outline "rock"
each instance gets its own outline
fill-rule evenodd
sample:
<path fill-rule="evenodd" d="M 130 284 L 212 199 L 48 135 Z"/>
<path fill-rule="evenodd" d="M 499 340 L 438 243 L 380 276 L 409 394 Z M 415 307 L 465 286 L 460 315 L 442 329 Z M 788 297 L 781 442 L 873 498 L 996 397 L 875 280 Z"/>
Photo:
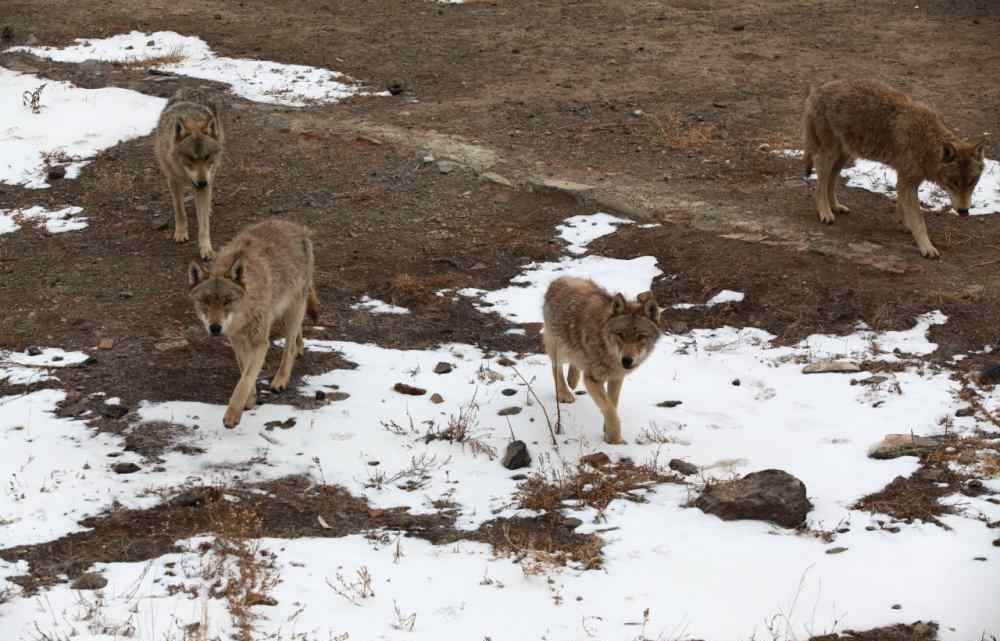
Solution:
<path fill-rule="evenodd" d="M 893 604 L 891 607 L 891 609 L 896 610 L 901 610 L 902 608 L 901 604 Z"/>
<path fill-rule="evenodd" d="M 418 396 L 426 394 L 426 390 L 403 383 L 396 383 L 393 388 L 396 392 L 407 395 Z"/>
<path fill-rule="evenodd" d="M 957 463 L 964 465 L 971 465 L 977 462 L 977 453 L 973 450 L 963 450 L 957 458 Z"/>
<path fill-rule="evenodd" d="M 438 393 L 433 393 L 430 398 L 430 401 L 435 404 L 440 404 L 444 402 L 444 398 Z"/>
<path fill-rule="evenodd" d="M 975 409 L 971 407 L 965 407 L 963 408 L 959 408 L 955 413 L 955 417 L 965 417 L 974 416 L 975 412 Z"/>
<path fill-rule="evenodd" d="M 435 374 L 446 374 L 451 372 L 455 368 L 450 363 L 444 362 L 438 362 L 435 366 L 433 370 Z"/>
<path fill-rule="evenodd" d="M 108 582 L 106 578 L 96 573 L 84 573 L 75 579 L 71 585 L 71 589 L 78 590 L 100 590 L 107 586 Z"/>
<path fill-rule="evenodd" d="M 326 400 L 330 402 L 336 402 L 345 400 L 350 398 L 350 394 L 345 392 L 335 391 L 326 394 Z"/>
<path fill-rule="evenodd" d="M 515 440 L 509 444 L 502 459 L 502 465 L 506 468 L 512 470 L 529 466 L 531 463 L 531 458 L 527 446 L 523 441 Z"/>
<path fill-rule="evenodd" d="M 528 181 L 534 189 L 542 191 L 546 190 L 551 191 L 566 192 L 571 194 L 585 192 L 593 190 L 594 186 L 567 180 L 563 180 L 551 178 L 532 178 Z"/>
<path fill-rule="evenodd" d="M 317 390 L 314 396 L 315 400 L 320 401 L 321 401 L 325 400 L 327 395 L 325 391 L 321 390 Z"/>
<path fill-rule="evenodd" d="M 940 442 L 933 438 L 903 434 L 889 434 L 870 448 L 868 454 L 869 458 L 884 460 L 897 458 L 903 456 L 920 456 L 934 450 L 940 446 Z"/>
<path fill-rule="evenodd" d="M 657 407 L 672 408 L 682 404 L 682 401 L 674 400 L 668 400 L 657 403 Z"/>
<path fill-rule="evenodd" d="M 769 152 L 771 150 L 771 146 L 768 143 L 764 142 L 766 143 L 762 143 L 757 147 L 758 151 L 763 152 Z"/>
<path fill-rule="evenodd" d="M 120 404 L 103 404 L 100 409 L 101 415 L 107 418 L 119 419 L 125 416 L 129 411 L 128 407 Z"/>
<path fill-rule="evenodd" d="M 674 458 L 669 461 L 668 466 L 671 469 L 678 472 L 683 475 L 688 476 L 693 475 L 698 473 L 699 469 L 696 465 L 680 459 Z"/>
<path fill-rule="evenodd" d="M 114 348 L 114 339 L 108 338 L 101 338 L 98 344 L 98 348 L 104 350 L 108 350 Z"/>
<path fill-rule="evenodd" d="M 978 379 L 978 383 L 992 385 L 1000 382 L 1000 364 L 995 364 L 986 368 L 979 373 Z"/>
<path fill-rule="evenodd" d="M 741 520 L 745 519 L 770 521 L 785 527 L 796 528 L 805 524 L 806 516 L 813 506 L 807 498 L 805 485 L 797 478 L 781 470 L 771 469 L 748 474 L 741 479 L 716 483 L 709 486 L 693 505 L 710 514 L 714 514 L 724 520 Z"/>
<path fill-rule="evenodd" d="M 498 366 L 511 367 L 516 365 L 515 361 L 505 356 L 501 356 L 497 361 Z"/>
<path fill-rule="evenodd" d="M 854 373 L 862 371 L 856 363 L 844 360 L 822 360 L 808 365 L 803 368 L 802 373 L 806 374 L 821 373 Z"/>
<path fill-rule="evenodd" d="M 140 471 L 140 467 L 134 463 L 116 463 L 111 466 L 111 468 L 115 473 L 120 474 L 131 474 Z"/>
<path fill-rule="evenodd" d="M 480 179 L 509 188 L 514 189 L 514 183 L 500 174 L 490 172 L 487 172 L 480 175 Z"/>
<path fill-rule="evenodd" d="M 518 406 L 510 406 L 502 409 L 498 411 L 498 416 L 508 416 L 515 415 L 519 414 L 522 410 L 522 408 Z"/>
<path fill-rule="evenodd" d="M 735 379 L 730 383 L 734 386 L 740 386 L 741 384 L 741 383 L 740 379 Z"/>
<path fill-rule="evenodd" d="M 26 353 L 30 356 L 37 356 L 42 354 L 42 350 L 40 348 L 33 346 L 28 347 Z"/>
<path fill-rule="evenodd" d="M 400 80 L 393 80 L 387 84 L 387 89 L 391 95 L 396 96 L 401 94 L 405 92 L 406 86 L 404 82 Z"/>
<path fill-rule="evenodd" d="M 832 547 L 834 548 L 827 549 L 825 553 L 831 555 L 839 554 L 844 552 L 849 549 L 845 547 Z"/>
<path fill-rule="evenodd" d="M 738 32 L 745 30 L 746 26 L 745 24 L 737 24 L 732 27 L 732 30 Z"/>
<path fill-rule="evenodd" d="M 457 170 L 461 167 L 458 163 L 448 160 L 440 160 L 435 163 L 436 170 L 443 175 L 447 175 Z"/>
<path fill-rule="evenodd" d="M 159 231 L 166 230 L 169 225 L 169 221 L 165 218 L 154 218 L 151 224 L 152 229 L 155 231 Z"/>
<path fill-rule="evenodd" d="M 993 546 L 996 547 L 1000 547 L 1000 538 L 996 538 L 992 543 Z"/>
<path fill-rule="evenodd" d="M 154 348 L 159 351 L 167 351 L 187 347 L 189 344 L 187 340 L 183 338 L 176 338 L 163 341 L 154 344 Z"/>
<path fill-rule="evenodd" d="M 510 477 L 511 480 L 520 481 L 527 480 L 527 475 L 523 474 L 515 474 Z"/>
<path fill-rule="evenodd" d="M 14 32 L 10 25 L 5 25 L 0 33 L 0 39 L 7 41 L 13 39 Z"/>
<path fill-rule="evenodd" d="M 52 180 L 56 180 L 64 178 L 66 174 L 66 170 L 65 166 L 60 165 L 57 165 L 49 167 L 48 172 L 48 179 Z"/>
<path fill-rule="evenodd" d="M 293 416 L 283 421 L 279 421 L 277 420 L 265 422 L 265 427 L 269 429 L 278 428 L 285 430 L 292 428 L 296 425 L 296 420 Z"/>
<path fill-rule="evenodd" d="M 517 390 L 510 388 L 506 388 L 500 391 L 505 396 L 513 396 L 517 394 Z"/>
<path fill-rule="evenodd" d="M 609 465 L 611 462 L 610 458 L 605 452 L 597 452 L 580 457 L 580 462 L 591 466 L 595 468 L 602 468 Z"/>
<path fill-rule="evenodd" d="M 563 521 L 563 525 L 568 529 L 574 529 L 582 525 L 583 521 L 580 519 L 573 517 L 566 517 Z"/>

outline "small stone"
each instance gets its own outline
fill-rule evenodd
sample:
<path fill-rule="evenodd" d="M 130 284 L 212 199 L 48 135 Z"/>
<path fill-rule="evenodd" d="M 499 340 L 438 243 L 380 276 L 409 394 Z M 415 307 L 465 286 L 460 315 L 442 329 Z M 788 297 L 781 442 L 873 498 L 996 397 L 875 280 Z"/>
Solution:
<path fill-rule="evenodd" d="M 977 460 L 977 455 L 975 451 L 971 450 L 963 450 L 959 455 L 957 459 L 957 463 L 964 465 L 970 465 L 974 464 Z"/>
<path fill-rule="evenodd" d="M 430 401 L 435 404 L 439 404 L 444 403 L 444 398 L 439 393 L 435 393 L 430 396 Z"/>
<path fill-rule="evenodd" d="M 71 589 L 78 590 L 100 590 L 107 586 L 108 582 L 106 578 L 96 573 L 84 573 L 72 582 Z"/>
<path fill-rule="evenodd" d="M 131 474 L 136 472 L 142 469 L 134 463 L 128 462 L 130 463 L 117 463 L 111 466 L 111 468 L 115 473 L 120 474 Z"/>
<path fill-rule="evenodd" d="M 517 394 L 517 390 L 510 388 L 506 388 L 502 390 L 501 391 L 502 395 L 507 396 L 513 396 Z"/>
<path fill-rule="evenodd" d="M 387 84 L 387 89 L 391 95 L 396 96 L 401 94 L 405 92 L 406 86 L 404 82 L 400 80 L 393 80 Z"/>
<path fill-rule="evenodd" d="M 739 25 L 734 25 L 732 28 L 733 31 L 740 32 L 744 30 L 745 30 L 746 26 L 745 24 L 737 24 Z"/>
<path fill-rule="evenodd" d="M 435 374 L 445 374 L 450 373 L 454 369 L 453 365 L 447 362 L 438 362 L 435 366 L 433 370 Z"/>
<path fill-rule="evenodd" d="M 322 401 L 326 399 L 327 395 L 325 391 L 321 390 L 317 390 L 314 396 L 315 400 L 320 401 Z"/>
<path fill-rule="evenodd" d="M 977 556 L 979 557 L 973 557 L 973 560 L 976 561 L 987 561 L 987 557 Z"/>
<path fill-rule="evenodd" d="M 963 408 L 959 408 L 955 413 L 955 417 L 967 417 L 975 415 L 975 409 L 971 407 L 965 407 Z"/>
<path fill-rule="evenodd" d="M 498 416 L 510 416 L 519 414 L 522 410 L 522 408 L 518 406 L 510 406 L 502 409 L 498 411 Z"/>
<path fill-rule="evenodd" d="M 100 410 L 101 415 L 107 418 L 118 419 L 124 417 L 129 411 L 128 407 L 120 404 L 103 404 Z"/>
<path fill-rule="evenodd" d="M 37 356 L 42 354 L 42 350 L 40 348 L 33 346 L 27 348 L 27 352 L 26 353 L 30 356 Z"/>
<path fill-rule="evenodd" d="M 512 470 L 529 466 L 531 463 L 531 458 L 527 446 L 523 441 L 515 440 L 508 445 L 502 460 L 502 465 L 506 468 Z"/>
<path fill-rule="evenodd" d="M 685 476 L 693 475 L 698 473 L 699 469 L 697 466 L 691 463 L 680 459 L 674 458 L 669 461 L 668 466 L 672 470 L 676 471 Z"/>
<path fill-rule="evenodd" d="M 657 407 L 672 408 L 680 405 L 683 401 L 675 400 L 668 400 L 657 403 Z"/>
<path fill-rule="evenodd" d="M 757 147 L 758 151 L 765 152 L 769 152 L 771 148 L 771 146 L 767 143 L 762 143 Z"/>
<path fill-rule="evenodd" d="M 480 175 L 480 179 L 509 188 L 513 189 L 514 185 L 512 181 L 499 174 L 490 172 L 487 172 Z"/>
<path fill-rule="evenodd" d="M 602 468 L 610 465 L 611 461 L 609 456 L 603 452 L 597 452 L 580 457 L 580 462 L 591 466 L 595 468 Z"/>
<path fill-rule="evenodd" d="M 1000 364 L 994 364 L 981 371 L 978 378 L 978 381 L 983 384 L 995 384 L 1000 382 Z"/>
<path fill-rule="evenodd" d="M 583 521 L 580 519 L 573 517 L 566 517 L 563 521 L 563 525 L 568 529 L 574 529 L 582 525 Z"/>
<path fill-rule="evenodd" d="M 933 438 L 903 434 L 889 434 L 870 448 L 868 454 L 869 458 L 882 460 L 897 458 L 903 456 L 920 456 L 936 449 L 941 443 Z"/>
<path fill-rule="evenodd" d="M 330 402 L 337 402 L 345 400 L 350 398 L 350 394 L 345 392 L 337 391 L 326 393 L 326 400 Z"/>
<path fill-rule="evenodd" d="M 896 610 L 901 610 L 902 608 L 901 604 L 895 604 L 891 606 L 891 609 Z"/>
<path fill-rule="evenodd" d="M 7 41 L 13 39 L 13 31 L 11 26 L 5 25 L 0 33 L 0 39 Z"/>
<path fill-rule="evenodd" d="M 108 338 L 101 338 L 98 344 L 98 348 L 104 350 L 108 350 L 114 348 L 114 339 Z"/>
<path fill-rule="evenodd" d="M 156 42 L 155 40 L 151 39 L 146 42 L 146 46 L 151 46 L 149 47 L 155 46 Z"/>
<path fill-rule="evenodd" d="M 270 596 L 251 592 L 246 595 L 244 603 L 248 606 L 278 606 L 278 601 Z"/>
<path fill-rule="evenodd" d="M 505 356 L 498 358 L 497 363 L 498 365 L 506 367 L 511 367 L 516 365 L 515 361 Z"/>
<path fill-rule="evenodd" d="M 1000 538 L 996 538 L 992 543 L 993 546 L 996 547 L 1000 547 Z"/>
<path fill-rule="evenodd" d="M 512 476 L 511 475 L 511 480 L 520 481 L 527 480 L 527 475 L 523 474 L 517 474 Z"/>
<path fill-rule="evenodd" d="M 416 396 L 420 396 L 426 394 L 426 390 L 403 383 L 396 383 L 393 388 L 396 392 L 407 395 Z"/>
<path fill-rule="evenodd" d="M 435 166 L 438 172 L 443 175 L 448 175 L 460 168 L 459 164 L 455 162 L 447 160 L 441 160 L 436 163 Z"/>
<path fill-rule="evenodd" d="M 65 166 L 60 165 L 57 165 L 49 167 L 48 172 L 48 178 L 51 180 L 56 180 L 64 178 L 66 175 L 66 170 Z"/>
<path fill-rule="evenodd" d="M 157 351 L 167 351 L 187 347 L 189 344 L 187 340 L 183 338 L 178 338 L 159 342 L 153 345 Z"/>
<path fill-rule="evenodd" d="M 730 383 L 734 386 L 740 386 L 741 384 L 741 383 L 740 379 L 735 379 Z"/>
<path fill-rule="evenodd" d="M 808 365 L 803 368 L 802 373 L 806 374 L 821 373 L 854 373 L 862 371 L 856 363 L 844 360 L 823 360 Z"/>
<path fill-rule="evenodd" d="M 843 553 L 849 549 L 846 547 L 834 547 L 826 550 L 826 554 L 833 555 Z"/>
<path fill-rule="evenodd" d="M 285 430 L 289 429 L 295 426 L 296 420 L 293 416 L 284 421 L 270 421 L 265 423 L 265 427 L 270 429 L 277 428 L 275 427 Z"/>

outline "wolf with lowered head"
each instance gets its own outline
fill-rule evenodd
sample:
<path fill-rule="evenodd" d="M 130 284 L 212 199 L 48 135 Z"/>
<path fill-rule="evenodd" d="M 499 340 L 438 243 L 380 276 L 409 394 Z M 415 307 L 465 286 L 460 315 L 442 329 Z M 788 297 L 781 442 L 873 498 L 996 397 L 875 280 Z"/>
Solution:
<path fill-rule="evenodd" d="M 629 301 L 620 293 L 613 295 L 592 281 L 573 277 L 561 277 L 552 283 L 545 294 L 543 310 L 544 322 L 543 344 L 550 359 L 558 402 L 571 403 L 576 399 L 572 392 L 582 375 L 586 389 L 602 413 L 604 421 L 604 440 L 609 443 L 624 443 L 617 409 L 625 376 L 635 371 L 652 352 L 661 334 L 659 323 L 660 310 L 651 292 L 641 293 L 636 301 Z M 562 370 L 563 363 L 568 363 L 568 386 Z"/>

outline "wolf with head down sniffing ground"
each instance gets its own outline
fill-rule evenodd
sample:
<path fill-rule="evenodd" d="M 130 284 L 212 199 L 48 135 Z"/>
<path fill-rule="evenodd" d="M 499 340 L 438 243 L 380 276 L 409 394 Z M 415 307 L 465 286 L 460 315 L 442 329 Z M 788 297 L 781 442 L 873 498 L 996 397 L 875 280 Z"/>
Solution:
<path fill-rule="evenodd" d="M 918 188 L 925 179 L 937 184 L 949 193 L 953 208 L 962 216 L 968 215 L 973 191 L 984 168 L 984 142 L 966 142 L 944 125 L 940 116 L 928 106 L 879 82 L 866 80 L 836 80 L 812 89 L 806 101 L 803 121 L 806 169 L 807 176 L 815 166 L 817 172 L 816 207 L 821 222 L 833 224 L 836 213 L 848 213 L 849 209 L 838 201 L 835 191 L 840 171 L 856 157 L 884 163 L 897 171 L 897 207 L 902 224 L 912 235 L 923 256 L 935 259 L 941 255 L 929 239 L 918 199 Z"/>
<path fill-rule="evenodd" d="M 586 389 L 602 413 L 604 420 L 604 438 L 607 443 L 623 443 L 620 421 L 617 410 L 624 378 L 640 366 L 652 352 L 661 334 L 659 326 L 659 307 L 651 292 L 640 294 L 636 302 L 627 301 L 621 293 L 612 295 L 592 281 L 573 277 L 561 277 L 550 285 L 545 295 L 543 310 L 544 322 L 544 345 L 551 362 L 558 402 L 571 403 L 576 399 L 572 392 L 582 375 Z M 568 386 L 562 370 L 562 363 L 568 363 Z"/>

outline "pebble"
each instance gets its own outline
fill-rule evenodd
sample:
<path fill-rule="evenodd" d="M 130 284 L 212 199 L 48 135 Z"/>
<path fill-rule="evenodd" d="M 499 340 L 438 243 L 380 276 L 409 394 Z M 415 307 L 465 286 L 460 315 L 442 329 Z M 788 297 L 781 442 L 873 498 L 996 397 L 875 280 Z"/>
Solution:
<path fill-rule="evenodd" d="M 438 362 L 435 366 L 433 370 L 435 374 L 446 374 L 451 372 L 454 368 L 452 364 L 445 362 Z"/>
<path fill-rule="evenodd" d="M 518 406 L 511 406 L 502 409 L 498 411 L 498 416 L 510 416 L 519 414 L 522 410 L 522 408 Z"/>

